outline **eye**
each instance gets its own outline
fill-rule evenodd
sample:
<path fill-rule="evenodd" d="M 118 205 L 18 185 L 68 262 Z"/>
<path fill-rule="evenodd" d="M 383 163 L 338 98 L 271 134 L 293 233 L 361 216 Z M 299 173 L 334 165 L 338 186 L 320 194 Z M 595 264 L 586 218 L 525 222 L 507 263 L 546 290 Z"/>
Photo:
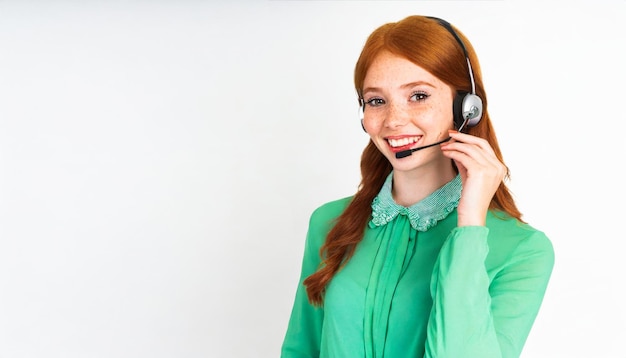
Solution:
<path fill-rule="evenodd" d="M 380 98 L 375 97 L 366 101 L 365 104 L 372 107 L 377 107 L 385 104 L 385 102 L 384 100 Z"/>
<path fill-rule="evenodd" d="M 411 100 L 417 102 L 424 101 L 430 96 L 426 93 L 424 92 L 414 92 L 411 96 L 410 98 Z"/>

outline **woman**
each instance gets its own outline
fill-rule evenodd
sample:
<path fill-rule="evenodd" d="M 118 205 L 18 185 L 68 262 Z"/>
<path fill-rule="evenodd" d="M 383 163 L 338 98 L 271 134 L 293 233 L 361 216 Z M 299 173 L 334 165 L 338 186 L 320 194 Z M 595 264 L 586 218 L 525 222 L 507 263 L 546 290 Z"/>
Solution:
<path fill-rule="evenodd" d="M 362 127 L 372 138 L 363 153 L 361 162 L 362 180 L 356 195 L 323 205 L 312 213 L 304 254 L 301 279 L 282 349 L 282 357 L 446 357 L 459 358 L 518 357 L 540 307 L 554 263 L 553 247 L 546 236 L 523 221 L 504 180 L 509 172 L 503 161 L 486 106 L 487 102 L 475 53 L 465 37 L 442 19 L 412 16 L 401 21 L 381 26 L 369 36 L 355 68 L 355 85 L 363 111 Z"/>

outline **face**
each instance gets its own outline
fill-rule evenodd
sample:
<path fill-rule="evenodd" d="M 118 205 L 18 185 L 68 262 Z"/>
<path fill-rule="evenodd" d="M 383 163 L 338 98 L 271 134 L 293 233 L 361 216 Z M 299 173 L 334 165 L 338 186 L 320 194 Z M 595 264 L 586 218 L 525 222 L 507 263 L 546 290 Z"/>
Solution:
<path fill-rule="evenodd" d="M 411 156 L 397 159 L 395 153 L 437 142 L 448 137 L 448 129 L 453 129 L 453 114 L 452 110 L 453 96 L 452 88 L 421 67 L 402 57 L 383 51 L 375 59 L 368 70 L 364 82 L 363 98 L 365 102 L 363 124 L 375 145 L 391 163 L 395 171 L 427 170 L 433 168 L 449 167 L 450 160 L 442 155 L 439 145 L 414 152 Z"/>

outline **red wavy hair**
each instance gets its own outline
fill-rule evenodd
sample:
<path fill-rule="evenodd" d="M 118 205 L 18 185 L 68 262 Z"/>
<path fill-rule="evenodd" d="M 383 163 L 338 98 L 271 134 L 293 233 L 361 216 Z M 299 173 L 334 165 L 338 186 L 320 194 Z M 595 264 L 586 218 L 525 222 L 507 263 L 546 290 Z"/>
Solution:
<path fill-rule="evenodd" d="M 398 22 L 385 24 L 374 31 L 368 38 L 355 66 L 354 79 L 355 87 L 360 100 L 366 74 L 372 62 L 383 51 L 388 51 L 396 55 L 402 56 L 431 73 L 456 90 L 471 91 L 471 84 L 465 56 L 459 44 L 452 34 L 435 19 L 422 16 L 410 16 Z M 352 256 L 358 243 L 362 240 L 365 229 L 371 217 L 371 202 L 379 192 L 387 176 L 392 170 L 392 165 L 370 140 L 362 154 L 360 166 L 362 178 L 358 190 L 345 210 L 337 219 L 320 250 L 320 254 L 323 260 L 318 270 L 304 280 L 309 301 L 315 305 L 322 305 L 326 287 L 336 273 Z M 484 90 L 480 68 L 477 57 L 471 44 L 461 32 L 454 28 L 465 46 L 472 66 L 477 94 L 483 101 L 483 113 L 480 121 L 476 126 L 470 127 L 467 133 L 486 139 L 492 147 L 498 159 L 504 163 L 487 108 L 487 98 Z M 503 212 L 520 221 L 521 215 L 508 188 L 503 181 L 491 200 L 490 209 Z"/>

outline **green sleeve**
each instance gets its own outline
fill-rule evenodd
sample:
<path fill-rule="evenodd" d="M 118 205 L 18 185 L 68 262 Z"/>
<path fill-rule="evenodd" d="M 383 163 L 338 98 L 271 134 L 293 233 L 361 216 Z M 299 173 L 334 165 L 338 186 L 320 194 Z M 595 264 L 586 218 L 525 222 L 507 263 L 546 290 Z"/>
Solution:
<path fill-rule="evenodd" d="M 540 307 L 554 265 L 554 253 L 551 243 L 543 233 L 535 231 L 519 242 L 497 270 L 491 281 L 485 263 L 489 249 L 488 242 L 489 228 L 474 226 L 453 229 L 441 251 L 434 269 L 431 284 L 431 294 L 433 298 L 433 305 L 428 324 L 425 357 L 430 358 L 462 357 L 467 358 L 511 358 L 519 356 Z"/>
<path fill-rule="evenodd" d="M 287 330 L 281 352 L 281 358 L 300 358 L 319 357 L 320 353 L 322 322 L 323 324 L 323 309 L 312 306 L 309 302 L 303 281 L 317 270 L 321 261 L 319 253 L 320 248 L 324 241 L 329 225 L 329 219 L 326 214 L 326 210 L 322 207 L 314 212 L 311 217 L 307 234 L 300 278 Z"/>

